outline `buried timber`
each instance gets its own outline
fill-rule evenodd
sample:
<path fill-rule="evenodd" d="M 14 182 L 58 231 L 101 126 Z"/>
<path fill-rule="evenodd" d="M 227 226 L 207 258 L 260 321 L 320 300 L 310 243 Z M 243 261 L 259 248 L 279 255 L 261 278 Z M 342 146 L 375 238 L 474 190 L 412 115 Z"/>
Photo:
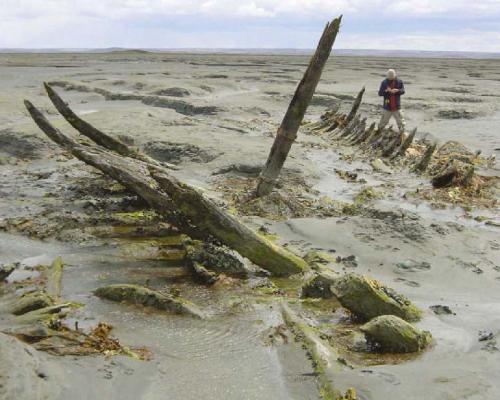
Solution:
<path fill-rule="evenodd" d="M 87 397 L 155 398 L 206 399 L 403 398 L 441 398 L 481 393 L 493 400 L 500 391 L 494 378 L 498 373 L 499 285 L 496 173 L 493 159 L 450 140 L 437 143 L 416 132 L 403 140 L 390 129 L 375 136 L 369 125 L 370 111 L 353 80 L 351 91 L 334 97 L 337 70 L 350 71 L 357 59 L 327 59 L 338 20 L 326 29 L 305 85 L 299 86 L 287 117 L 281 120 L 284 102 L 300 79 L 309 60 L 303 57 L 280 58 L 250 57 L 244 62 L 233 56 L 179 57 L 129 53 L 107 55 L 96 65 L 135 64 L 139 58 L 149 62 L 118 77 L 109 67 L 64 72 L 61 81 L 82 81 L 81 87 L 107 87 L 104 98 L 96 91 L 74 91 L 67 85 L 44 86 L 54 107 L 38 93 L 24 88 L 27 110 L 23 125 L 12 126 L 3 133 L 9 143 L 17 136 L 25 152 L 6 147 L 5 163 L 0 166 L 5 185 L 1 189 L 10 206 L 0 205 L 1 292 L 0 305 L 1 350 L 6 363 L 22 362 L 22 377 L 10 372 L 8 392 L 18 398 L 70 398 L 75 392 Z M 283 142 L 273 143 L 272 133 L 280 123 L 290 138 L 299 133 L 276 177 L 274 153 L 281 153 Z M 186 112 L 178 104 L 180 93 L 183 102 L 211 112 Z M 310 101 L 320 76 L 326 87 L 321 87 L 321 101 Z M 265 83 L 255 78 L 255 66 L 269 70 Z M 150 95 L 167 98 L 158 107 L 142 100 Z M 55 79 L 42 74 L 31 77 L 30 85 Z M 182 77 L 189 68 L 208 82 Z M 31 116 L 50 141 L 35 131 Z M 108 93 L 139 92 L 126 98 Z M 76 376 L 85 376 L 91 385 L 80 383 Z M 259 87 L 254 101 L 247 91 Z M 306 122 L 304 104 L 311 105 Z"/>

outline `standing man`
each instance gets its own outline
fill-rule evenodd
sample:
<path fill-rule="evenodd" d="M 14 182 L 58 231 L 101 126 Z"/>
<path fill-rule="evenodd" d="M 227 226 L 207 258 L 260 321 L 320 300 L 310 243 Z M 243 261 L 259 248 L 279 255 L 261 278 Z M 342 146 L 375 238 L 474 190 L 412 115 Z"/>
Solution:
<path fill-rule="evenodd" d="M 400 134 L 403 137 L 405 130 L 405 121 L 402 112 L 400 111 L 401 105 L 400 98 L 405 92 L 403 81 L 398 79 L 395 70 L 389 69 L 387 72 L 387 77 L 381 84 L 378 94 L 384 97 L 383 112 L 377 130 L 382 131 L 388 123 L 391 117 L 394 117 L 398 126 Z"/>

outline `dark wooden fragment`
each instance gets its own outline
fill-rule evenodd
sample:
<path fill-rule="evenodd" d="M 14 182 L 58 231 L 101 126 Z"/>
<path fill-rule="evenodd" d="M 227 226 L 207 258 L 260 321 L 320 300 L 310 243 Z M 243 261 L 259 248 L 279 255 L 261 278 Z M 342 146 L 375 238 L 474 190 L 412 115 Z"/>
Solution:
<path fill-rule="evenodd" d="M 313 96 L 325 65 L 330 55 L 335 40 L 340 27 L 341 16 L 326 25 L 325 29 L 316 50 L 304 75 L 296 90 L 295 94 L 290 104 L 279 129 L 265 165 L 260 175 L 259 181 L 256 192 L 256 196 L 263 196 L 268 194 L 272 191 L 293 143 L 296 139 L 298 130 Z"/>

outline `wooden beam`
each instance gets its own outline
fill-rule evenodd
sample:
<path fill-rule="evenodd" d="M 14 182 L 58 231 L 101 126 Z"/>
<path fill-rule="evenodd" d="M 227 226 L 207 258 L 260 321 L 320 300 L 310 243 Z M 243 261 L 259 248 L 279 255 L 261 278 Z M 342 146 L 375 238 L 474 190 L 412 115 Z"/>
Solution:
<path fill-rule="evenodd" d="M 296 139 L 298 130 L 313 96 L 325 65 L 331 53 L 331 50 L 339 30 L 342 17 L 338 17 L 326 25 L 325 29 L 316 50 L 302 79 L 298 86 L 282 122 L 279 128 L 265 165 L 260 175 L 259 181 L 256 192 L 256 196 L 263 196 L 268 194 L 272 191 L 293 143 Z"/>

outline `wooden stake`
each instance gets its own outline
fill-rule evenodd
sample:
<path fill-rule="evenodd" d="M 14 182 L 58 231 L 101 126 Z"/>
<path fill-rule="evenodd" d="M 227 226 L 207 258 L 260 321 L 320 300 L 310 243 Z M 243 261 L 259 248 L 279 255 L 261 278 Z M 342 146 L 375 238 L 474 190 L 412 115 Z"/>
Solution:
<path fill-rule="evenodd" d="M 260 197 L 268 194 L 272 191 L 293 143 L 296 139 L 298 130 L 315 91 L 325 65 L 330 55 L 335 40 L 340 27 L 341 16 L 326 25 L 326 26 L 315 53 L 302 79 L 297 88 L 294 96 L 290 104 L 279 129 L 265 165 L 261 173 L 256 192 L 256 195 Z"/>

